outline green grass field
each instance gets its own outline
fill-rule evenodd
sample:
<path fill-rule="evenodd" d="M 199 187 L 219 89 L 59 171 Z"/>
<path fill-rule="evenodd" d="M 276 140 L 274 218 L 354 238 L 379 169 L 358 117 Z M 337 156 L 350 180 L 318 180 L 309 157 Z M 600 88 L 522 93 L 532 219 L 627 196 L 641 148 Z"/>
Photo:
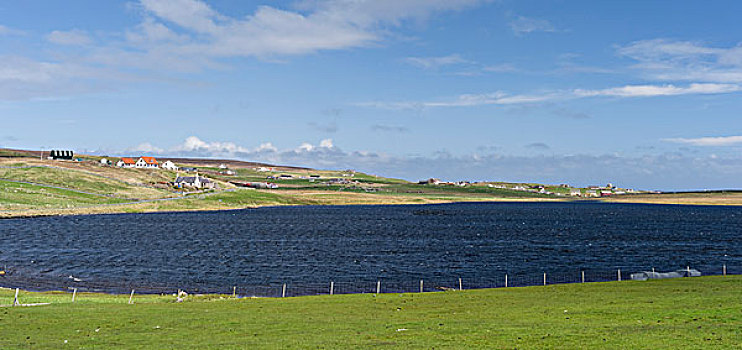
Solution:
<path fill-rule="evenodd" d="M 53 302 L 47 306 L 0 308 L 0 348 L 220 348 L 280 348 L 284 349 L 333 348 L 397 348 L 401 349 L 492 348 L 542 349 L 547 348 L 655 349 L 742 348 L 742 276 L 717 276 L 640 282 L 632 281 L 430 293 L 420 294 L 345 295 L 267 299 L 232 299 L 227 296 L 189 297 L 185 303 L 174 303 L 174 296 L 135 296 L 135 305 L 127 305 L 128 295 L 79 294 L 74 305 L 66 293 L 21 293 L 20 302 Z M 12 303 L 12 290 L 0 290 L 0 304 Z"/>
<path fill-rule="evenodd" d="M 27 168 L 0 168 L 0 179 L 7 179 L 17 181 L 25 181 L 50 186 L 54 186 L 103 195 L 108 195 L 123 198 L 156 198 L 166 196 L 167 192 L 160 190 L 129 184 L 124 181 L 82 170 L 76 170 L 64 168 L 42 167 L 29 167 Z M 123 174 L 127 171 L 131 171 L 131 169 L 120 169 Z"/>
<path fill-rule="evenodd" d="M 127 202 L 124 199 L 112 198 L 99 195 L 76 192 L 71 190 L 34 185 L 0 180 L 0 209 L 11 210 L 18 210 L 36 208 L 71 208 L 85 206 Z"/>

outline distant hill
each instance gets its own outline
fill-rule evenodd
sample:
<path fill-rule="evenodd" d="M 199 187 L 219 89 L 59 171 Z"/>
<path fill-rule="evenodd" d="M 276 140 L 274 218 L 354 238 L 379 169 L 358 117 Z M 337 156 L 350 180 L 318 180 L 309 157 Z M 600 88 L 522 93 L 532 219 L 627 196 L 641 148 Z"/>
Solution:
<path fill-rule="evenodd" d="M 255 168 L 259 167 L 272 168 L 280 171 L 303 170 L 308 171 L 313 169 L 309 168 L 292 166 L 268 164 L 269 163 L 252 162 L 229 159 L 195 158 L 167 157 L 156 157 L 160 163 L 169 160 L 178 164 L 188 164 L 196 166 L 213 167 L 218 167 L 219 165 L 224 164 L 231 168 Z M 41 157 L 45 158 L 49 156 L 51 150 L 37 151 L 18 149 L 0 148 L 0 157 Z M 107 158 L 117 159 L 123 157 L 139 158 L 140 155 L 108 156 L 107 154 Z M 85 157 L 91 157 L 91 155 L 81 154 L 76 154 L 76 156 Z"/>
<path fill-rule="evenodd" d="M 310 168 L 268 164 L 264 163 L 243 161 L 237 160 L 201 158 L 183 158 L 161 157 L 157 161 L 163 162 L 169 160 L 177 164 L 189 164 L 198 166 L 213 167 L 217 167 L 222 164 L 226 165 L 230 168 L 238 169 L 243 168 L 259 168 L 257 167 L 273 168 L 277 170 L 314 170 Z"/>

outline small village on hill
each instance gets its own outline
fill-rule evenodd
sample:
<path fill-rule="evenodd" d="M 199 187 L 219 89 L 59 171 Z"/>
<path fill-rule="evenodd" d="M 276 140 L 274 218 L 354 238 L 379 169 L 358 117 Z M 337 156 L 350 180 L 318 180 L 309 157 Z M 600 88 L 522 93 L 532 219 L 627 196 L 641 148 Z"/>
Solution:
<path fill-rule="evenodd" d="M 0 204 L 0 217 L 106 213 L 236 209 L 280 205 L 413 204 L 492 201 L 579 201 L 588 200 L 682 204 L 704 203 L 709 204 L 733 204 L 740 200 L 738 194 L 719 196 L 712 194 L 664 195 L 660 193 L 623 188 L 611 184 L 580 187 L 561 184 L 516 183 L 492 181 L 463 181 L 449 182 L 431 178 L 414 182 L 368 174 L 352 170 L 322 170 L 231 160 L 184 158 L 158 158 L 146 155 L 123 157 L 114 157 L 77 154 L 70 150 L 33 151 L 0 149 L 0 185 L 2 189 Z"/>

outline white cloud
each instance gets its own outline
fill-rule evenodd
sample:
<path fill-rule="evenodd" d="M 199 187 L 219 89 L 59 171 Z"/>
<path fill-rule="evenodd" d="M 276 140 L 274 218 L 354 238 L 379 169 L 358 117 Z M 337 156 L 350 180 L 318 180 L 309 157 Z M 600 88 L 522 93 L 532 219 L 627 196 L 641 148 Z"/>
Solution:
<path fill-rule="evenodd" d="M 498 73 L 509 72 L 515 72 L 519 70 L 512 64 L 506 63 L 502 63 L 504 64 L 499 64 L 486 66 L 481 70 L 488 72 L 494 72 Z"/>
<path fill-rule="evenodd" d="M 1 61 L 4 63 L 0 67 L 0 82 L 5 81 L 12 81 L 18 83 L 31 83 L 48 82 L 60 75 L 64 75 L 61 68 L 58 64 L 47 62 L 38 62 L 19 57 L 9 56 L 3 56 Z"/>
<path fill-rule="evenodd" d="M 234 18 L 219 13 L 204 2 L 196 0 L 141 0 L 142 7 L 149 15 L 158 20 L 173 24 L 194 34 L 188 43 L 170 47 L 173 51 L 186 55 L 192 54 L 213 57 L 292 55 L 310 53 L 322 50 L 335 50 L 367 46 L 378 42 L 386 37 L 385 28 L 399 26 L 403 20 L 425 17 L 436 12 L 456 10 L 482 3 L 482 0 L 434 0 L 430 1 L 416 0 L 404 1 L 350 0 L 310 1 L 301 4 L 304 12 L 286 10 L 268 6 L 261 6 L 251 15 L 244 18 Z"/>
<path fill-rule="evenodd" d="M 742 46 L 724 47 L 715 47 L 707 46 L 697 42 L 672 40 L 668 39 L 654 39 L 633 42 L 625 46 L 619 47 L 617 51 L 619 55 L 629 58 L 637 62 L 632 68 L 639 70 L 654 79 L 684 81 L 701 81 L 727 83 L 737 83 L 742 82 Z"/>
<path fill-rule="evenodd" d="M 272 143 L 268 142 L 267 143 L 263 143 L 259 145 L 259 146 L 256 150 L 256 152 L 262 153 L 265 152 L 277 152 L 278 150 Z"/>
<path fill-rule="evenodd" d="M 175 32 L 162 23 L 156 21 L 150 17 L 146 17 L 134 30 L 128 30 L 125 35 L 127 41 L 133 44 L 146 46 L 154 44 L 161 44 L 165 42 L 185 42 L 190 38 L 186 35 L 181 35 Z"/>
<path fill-rule="evenodd" d="M 324 139 L 322 140 L 321 141 L 319 147 L 323 148 L 327 148 L 329 149 L 334 148 L 333 141 L 332 139 Z"/>
<path fill-rule="evenodd" d="M 719 94 L 740 91 L 740 86 L 733 84 L 713 84 L 709 83 L 703 84 L 699 83 L 695 83 L 684 87 L 677 86 L 669 84 L 665 85 L 629 85 L 621 87 L 598 90 L 584 90 L 580 89 L 574 90 L 574 94 L 579 97 L 605 96 L 628 97 L 641 97 L 664 96 L 695 94 Z"/>
<path fill-rule="evenodd" d="M 309 152 L 316 148 L 313 145 L 309 143 L 304 142 L 306 143 L 302 143 L 296 150 L 298 152 Z"/>
<path fill-rule="evenodd" d="M 517 35 L 521 35 L 530 33 L 535 32 L 554 32 L 555 28 L 549 21 L 542 19 L 531 18 L 520 16 L 513 20 L 509 24 L 513 32 Z"/>
<path fill-rule="evenodd" d="M 159 154 L 165 151 L 161 148 L 157 147 L 148 142 L 145 142 L 129 149 L 127 151 L 131 152 L 152 153 Z"/>
<path fill-rule="evenodd" d="M 669 96 L 699 94 L 720 94 L 736 92 L 742 90 L 739 85 L 733 84 L 694 83 L 687 86 L 663 85 L 631 85 L 597 90 L 581 89 L 576 89 L 569 91 L 556 91 L 537 94 L 509 94 L 500 91 L 492 93 L 478 94 L 464 94 L 449 100 L 414 102 L 368 102 L 356 104 L 359 106 L 389 109 L 418 109 L 442 107 L 468 107 L 488 105 L 506 105 L 529 104 L 548 101 L 596 97 L 618 97 L 623 98 Z"/>
<path fill-rule="evenodd" d="M 17 56 L 0 56 L 0 100 L 21 100 L 39 98 L 49 98 L 84 93 L 111 91 L 112 87 L 99 83 L 104 79 L 116 79 L 121 77 L 115 72 L 100 68 L 91 67 L 72 62 L 37 61 Z"/>
<path fill-rule="evenodd" d="M 402 110 L 409 109 L 416 110 L 428 108 L 453 107 L 469 107 L 487 105 L 506 105 L 532 103 L 546 101 L 556 98 L 557 94 L 529 95 L 509 95 L 503 92 L 493 92 L 495 93 L 475 94 L 464 94 L 449 100 L 414 102 L 369 102 L 356 104 L 359 106 L 366 107 L 372 107 L 386 109 L 398 109 Z"/>
<path fill-rule="evenodd" d="M 663 139 L 663 141 L 693 145 L 694 146 L 730 146 L 735 145 L 742 144 L 742 136 L 725 136 L 721 137 L 712 137 L 690 138 L 669 138 Z"/>
<path fill-rule="evenodd" d="M 461 64 L 467 63 L 471 63 L 470 61 L 466 60 L 458 54 L 447 55 L 449 56 L 425 57 L 409 57 L 404 60 L 409 63 L 426 69 L 437 68 L 443 66 Z"/>
<path fill-rule="evenodd" d="M 202 33 L 214 33 L 218 31 L 218 27 L 215 21 L 221 19 L 221 16 L 204 2 L 195 0 L 140 0 L 141 5 L 148 11 L 156 16 L 185 28 L 193 30 Z"/>
<path fill-rule="evenodd" d="M 177 152 L 202 152 L 216 155 L 221 154 L 232 154 L 236 152 L 250 152 L 249 149 L 238 146 L 232 142 L 206 142 L 195 136 L 189 136 L 184 142 L 184 143 L 173 148 L 170 150 Z"/>
<path fill-rule="evenodd" d="M 9 100 L 56 97 L 122 88 L 124 82 L 148 80 L 173 81 L 171 73 L 200 71 L 204 69 L 223 69 L 229 66 L 228 58 L 249 57 L 271 59 L 275 57 L 308 54 L 328 50 L 342 50 L 377 45 L 394 37 L 394 31 L 408 22 L 424 20 L 429 16 L 445 11 L 459 11 L 491 0 L 305 0 L 286 10 L 275 6 L 260 6 L 251 14 L 240 18 L 220 13 L 202 0 L 139 0 L 135 7 L 142 16 L 141 23 L 120 33 L 110 33 L 107 43 L 95 41 L 89 34 L 80 30 L 54 31 L 47 35 L 46 40 L 59 45 L 74 45 L 78 47 L 74 55 L 66 51 L 50 52 L 51 60 L 18 58 L 11 62 L 0 61 L 0 100 Z M 0 35 L 19 32 L 0 25 Z M 12 86 L 20 80 L 26 81 L 27 86 Z"/>
<path fill-rule="evenodd" d="M 79 46 L 89 45 L 93 42 L 87 33 L 80 30 L 74 29 L 69 31 L 53 31 L 47 35 L 47 40 L 52 43 L 60 45 Z"/>
<path fill-rule="evenodd" d="M 437 12 L 456 11 L 475 6 L 491 0 L 370 0 L 311 0 L 302 2 L 301 8 L 317 12 L 330 19 L 345 21 L 364 27 L 387 23 L 399 25 L 401 21 L 408 19 L 423 19 Z"/>
<path fill-rule="evenodd" d="M 0 35 L 23 35 L 26 33 L 23 31 L 19 30 L 7 27 L 8 26 L 0 25 Z"/>

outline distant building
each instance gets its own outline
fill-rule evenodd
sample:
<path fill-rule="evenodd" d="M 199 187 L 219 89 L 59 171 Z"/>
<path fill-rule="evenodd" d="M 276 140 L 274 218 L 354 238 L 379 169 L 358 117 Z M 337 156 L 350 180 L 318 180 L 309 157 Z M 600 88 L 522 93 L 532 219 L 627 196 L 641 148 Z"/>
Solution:
<path fill-rule="evenodd" d="M 259 189 L 274 189 L 278 188 L 278 185 L 274 183 L 266 182 L 252 182 L 248 183 L 245 183 L 243 186 L 245 187 Z"/>
<path fill-rule="evenodd" d="M 146 157 L 144 156 L 139 158 L 135 165 L 136 168 L 159 168 L 159 165 L 157 161 L 154 157 Z"/>
<path fill-rule="evenodd" d="M 134 168 L 136 165 L 136 161 L 135 161 L 131 158 L 121 158 L 116 164 L 117 167 L 130 168 Z"/>
<path fill-rule="evenodd" d="M 74 152 L 70 150 L 51 150 L 50 153 L 49 158 L 55 160 L 72 160 L 74 156 Z"/>
<path fill-rule="evenodd" d="M 197 170 L 197 168 L 193 167 L 181 167 L 180 170 L 186 172 L 196 172 Z"/>
<path fill-rule="evenodd" d="M 100 160 L 100 164 L 105 166 L 109 166 L 113 163 L 111 161 L 106 158 L 101 158 Z"/>
<path fill-rule="evenodd" d="M 178 176 L 173 183 L 174 186 L 178 188 L 183 188 L 206 189 L 212 189 L 216 187 L 216 184 L 212 181 L 206 178 L 197 175 L 195 176 Z"/>
<path fill-rule="evenodd" d="M 571 188 L 569 194 L 571 196 L 581 196 L 581 189 L 577 188 Z"/>
<path fill-rule="evenodd" d="M 429 184 L 436 185 L 441 184 L 441 181 L 439 179 L 433 178 L 429 178 L 431 179 L 419 181 L 419 184 Z"/>
<path fill-rule="evenodd" d="M 172 161 L 168 160 L 164 162 L 163 161 L 161 168 L 167 170 L 177 171 L 179 169 Z"/>
<path fill-rule="evenodd" d="M 221 164 L 217 167 L 220 169 L 228 169 L 228 166 L 225 164 Z"/>

